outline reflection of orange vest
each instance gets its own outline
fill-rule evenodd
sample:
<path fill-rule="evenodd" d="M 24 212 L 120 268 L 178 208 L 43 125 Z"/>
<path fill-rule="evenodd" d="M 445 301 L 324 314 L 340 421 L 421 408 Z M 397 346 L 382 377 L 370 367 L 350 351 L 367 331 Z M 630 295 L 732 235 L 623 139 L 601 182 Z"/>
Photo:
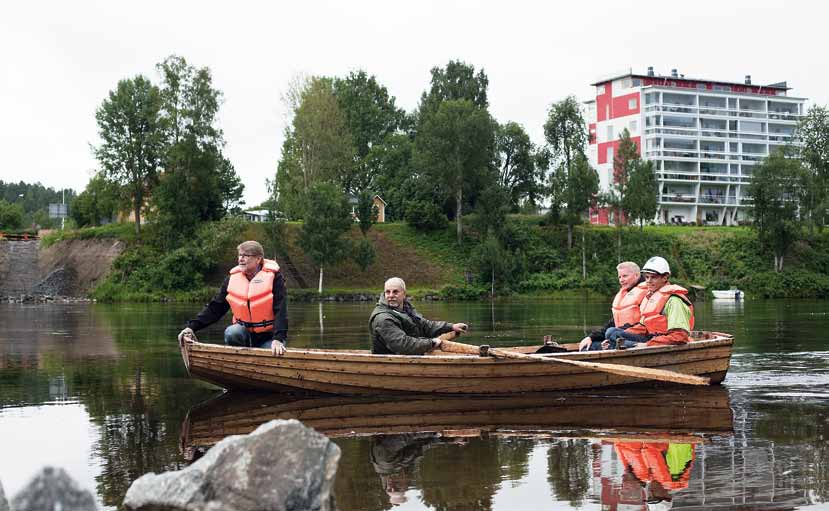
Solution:
<path fill-rule="evenodd" d="M 694 326 L 694 310 L 693 305 L 687 297 L 687 290 L 679 286 L 671 284 L 666 284 L 641 303 L 640 310 L 641 316 L 640 320 L 641 324 L 645 326 L 648 334 L 660 335 L 667 333 L 668 329 L 667 324 L 667 317 L 663 314 L 663 310 L 668 300 L 672 296 L 677 296 L 685 302 L 690 308 L 691 313 L 689 329 L 693 330 Z"/>
<path fill-rule="evenodd" d="M 677 490 L 687 488 L 690 479 L 695 453 L 692 448 L 691 452 L 691 458 L 684 470 L 675 480 L 672 476 L 665 457 L 669 443 L 616 442 L 615 448 L 620 460 L 625 467 L 630 467 L 632 472 L 641 482 L 646 483 L 652 481 L 657 481 L 667 490 Z"/>
<path fill-rule="evenodd" d="M 226 299 L 230 306 L 233 313 L 233 322 L 242 324 L 251 332 L 258 333 L 272 331 L 274 322 L 273 303 L 273 284 L 276 274 L 280 269 L 277 263 L 272 260 L 264 259 L 262 269 L 249 281 L 246 276 L 242 267 L 236 266 L 231 270 Z"/>
<path fill-rule="evenodd" d="M 612 310 L 614 323 L 617 328 L 626 328 L 634 325 L 638 323 L 640 319 L 640 305 L 646 296 L 647 292 L 647 285 L 643 282 L 630 289 L 620 289 L 614 298 L 612 305 Z"/>

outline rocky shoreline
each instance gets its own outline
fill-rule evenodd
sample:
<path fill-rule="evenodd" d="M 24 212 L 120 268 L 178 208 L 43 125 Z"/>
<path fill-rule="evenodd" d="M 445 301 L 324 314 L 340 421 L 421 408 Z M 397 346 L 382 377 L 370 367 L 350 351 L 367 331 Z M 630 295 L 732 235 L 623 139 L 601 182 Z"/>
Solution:
<path fill-rule="evenodd" d="M 59 303 L 65 304 L 70 303 L 92 303 L 97 301 L 86 297 L 81 297 L 57 295 L 22 294 L 20 295 L 12 295 L 0 296 L 0 303 L 31 304 L 36 304 Z"/>

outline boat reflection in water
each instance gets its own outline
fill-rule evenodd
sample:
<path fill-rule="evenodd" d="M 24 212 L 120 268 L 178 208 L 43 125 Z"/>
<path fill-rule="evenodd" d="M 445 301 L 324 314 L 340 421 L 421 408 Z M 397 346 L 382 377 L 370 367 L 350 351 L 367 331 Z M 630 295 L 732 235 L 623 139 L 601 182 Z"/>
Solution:
<path fill-rule="evenodd" d="M 392 396 L 388 397 L 293 397 L 268 394 L 224 394 L 191 409 L 182 427 L 181 448 L 186 459 L 192 461 L 225 436 L 249 433 L 259 425 L 273 419 L 295 419 L 337 440 L 343 450 L 336 486 L 339 509 L 384 509 L 406 501 L 409 490 L 421 488 L 421 499 L 427 508 L 468 509 L 492 509 L 492 499 L 503 481 L 526 475 L 528 460 L 536 449 L 549 450 L 548 473 L 550 483 L 563 476 L 572 487 L 573 472 L 584 474 L 583 483 L 557 493 L 565 502 L 595 497 L 605 503 L 643 509 L 658 502 L 670 503 L 673 493 L 686 489 L 698 446 L 713 436 L 731 436 L 732 416 L 727 390 L 717 386 L 709 387 L 607 389 L 588 393 L 544 393 L 491 397 Z M 525 494 L 521 499 L 536 506 L 551 499 L 548 490 L 542 494 Z M 598 487 L 589 492 L 590 480 Z"/>

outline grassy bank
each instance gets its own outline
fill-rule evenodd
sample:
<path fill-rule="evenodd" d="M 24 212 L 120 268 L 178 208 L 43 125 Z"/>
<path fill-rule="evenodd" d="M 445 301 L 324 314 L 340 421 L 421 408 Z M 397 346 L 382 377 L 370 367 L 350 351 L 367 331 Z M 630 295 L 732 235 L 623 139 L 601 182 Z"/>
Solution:
<path fill-rule="evenodd" d="M 543 224 L 541 218 L 516 216 L 509 219 L 509 239 L 516 262 L 510 275 L 497 275 L 496 284 L 498 295 L 560 295 L 587 290 L 607 297 L 616 291 L 615 266 L 619 258 L 642 263 L 653 255 L 661 255 L 670 261 L 674 281 L 682 285 L 718 289 L 737 287 L 756 297 L 786 297 L 829 298 L 829 231 L 797 243 L 787 255 L 784 272 L 774 273 L 771 254 L 763 252 L 753 231 L 747 228 L 653 226 L 621 229 L 621 250 L 617 246 L 619 233 L 614 227 L 587 226 L 575 228 L 572 248 L 568 250 L 566 229 Z M 230 221 L 208 226 L 187 246 L 165 252 L 135 241 L 131 226 L 117 226 L 63 233 L 61 240 L 89 237 L 121 237 L 130 246 L 115 262 L 109 276 L 92 294 L 96 299 L 108 301 L 205 301 L 213 294 L 229 268 L 235 264 L 235 245 L 246 239 L 262 240 L 269 257 L 274 255 L 283 267 L 292 299 L 299 301 L 317 300 L 318 268 L 307 258 L 298 243 L 301 224 L 287 223 L 280 240 L 269 242 L 263 225 Z M 364 272 L 351 260 L 325 269 L 323 299 L 361 295 L 377 296 L 386 277 L 399 276 L 405 279 L 415 297 L 469 300 L 489 295 L 489 272 L 475 266 L 474 250 L 479 241 L 473 229 L 466 230 L 463 244 L 457 245 L 454 224 L 436 232 L 421 233 L 404 224 L 382 224 L 374 226 L 368 236 L 377 251 L 377 261 Z M 361 235 L 355 225 L 350 235 L 356 241 Z M 587 277 L 581 273 L 583 261 Z"/>

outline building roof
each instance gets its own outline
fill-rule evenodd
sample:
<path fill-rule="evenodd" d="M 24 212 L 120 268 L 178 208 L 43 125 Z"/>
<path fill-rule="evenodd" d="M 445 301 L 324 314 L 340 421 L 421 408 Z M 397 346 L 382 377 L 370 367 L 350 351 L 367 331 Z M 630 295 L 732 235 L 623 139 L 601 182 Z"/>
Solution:
<path fill-rule="evenodd" d="M 655 75 L 651 76 L 647 74 L 633 73 L 632 70 L 624 73 L 612 75 L 601 79 L 591 84 L 593 87 L 617 79 L 627 77 L 649 79 L 663 79 L 667 81 L 676 80 L 724 85 L 749 86 L 767 88 L 781 90 L 791 90 L 785 81 L 766 85 L 756 84 L 747 84 L 743 82 L 727 81 L 689 77 L 682 75 L 677 76 L 663 75 Z"/>

